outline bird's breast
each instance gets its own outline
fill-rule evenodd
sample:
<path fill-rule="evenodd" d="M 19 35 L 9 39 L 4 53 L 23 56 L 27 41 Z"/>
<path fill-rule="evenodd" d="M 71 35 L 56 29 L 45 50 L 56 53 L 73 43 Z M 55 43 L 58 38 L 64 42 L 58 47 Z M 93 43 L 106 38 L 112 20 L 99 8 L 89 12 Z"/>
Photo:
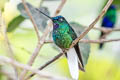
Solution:
<path fill-rule="evenodd" d="M 72 42 L 72 39 L 70 35 L 66 32 L 65 31 L 53 30 L 52 37 L 53 35 L 53 39 L 55 43 L 55 44 L 61 48 L 69 48 Z"/>

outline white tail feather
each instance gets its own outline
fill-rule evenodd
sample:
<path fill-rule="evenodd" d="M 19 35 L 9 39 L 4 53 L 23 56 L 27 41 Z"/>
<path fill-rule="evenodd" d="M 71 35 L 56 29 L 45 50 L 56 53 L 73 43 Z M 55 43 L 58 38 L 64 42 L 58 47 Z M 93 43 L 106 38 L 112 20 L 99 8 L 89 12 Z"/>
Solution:
<path fill-rule="evenodd" d="M 78 80 L 79 74 L 78 60 L 78 58 L 76 52 L 74 48 L 72 48 L 67 52 L 68 64 L 70 72 L 71 75 L 73 79 Z"/>

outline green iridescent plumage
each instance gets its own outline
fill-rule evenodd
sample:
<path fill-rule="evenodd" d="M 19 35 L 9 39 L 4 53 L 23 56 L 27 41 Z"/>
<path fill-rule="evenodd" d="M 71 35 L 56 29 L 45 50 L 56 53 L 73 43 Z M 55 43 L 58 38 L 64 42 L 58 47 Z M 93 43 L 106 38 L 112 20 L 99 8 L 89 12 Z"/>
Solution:
<path fill-rule="evenodd" d="M 111 28 L 113 28 L 116 21 L 116 7 L 113 5 L 111 5 L 106 13 L 103 18 L 102 23 L 102 27 Z"/>
<path fill-rule="evenodd" d="M 102 25 L 100 26 L 107 28 L 114 28 L 114 26 L 116 22 L 117 15 L 116 12 L 117 14 L 116 7 L 113 5 L 111 5 L 108 10 L 104 16 L 102 21 Z M 103 43 L 101 43 L 99 47 L 101 50 L 103 46 Z M 101 37 L 106 33 L 101 32 L 100 38 Z"/>
<path fill-rule="evenodd" d="M 110 7 L 105 15 L 106 16 L 107 16 L 110 21 L 114 24 L 115 24 L 116 20 L 116 8 L 112 8 Z"/>
<path fill-rule="evenodd" d="M 54 24 L 53 31 L 53 36 L 54 42 L 61 48 L 65 48 L 63 49 L 68 48 L 69 48 L 73 40 L 75 40 L 77 37 L 74 31 L 67 22 L 65 19 L 64 21 L 61 17 L 61 21 L 59 20 L 60 21 L 56 20 L 58 19 L 54 20 L 53 26 Z"/>

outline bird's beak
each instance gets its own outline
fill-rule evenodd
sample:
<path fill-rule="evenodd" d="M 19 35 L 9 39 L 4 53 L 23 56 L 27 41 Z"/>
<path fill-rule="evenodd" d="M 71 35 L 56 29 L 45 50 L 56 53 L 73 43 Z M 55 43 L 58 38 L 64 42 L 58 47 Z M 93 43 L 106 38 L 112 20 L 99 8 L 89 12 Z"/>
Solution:
<path fill-rule="evenodd" d="M 52 20 L 53 20 L 52 17 L 49 16 L 44 13 L 37 8 L 35 9 L 38 11 L 48 18 Z"/>

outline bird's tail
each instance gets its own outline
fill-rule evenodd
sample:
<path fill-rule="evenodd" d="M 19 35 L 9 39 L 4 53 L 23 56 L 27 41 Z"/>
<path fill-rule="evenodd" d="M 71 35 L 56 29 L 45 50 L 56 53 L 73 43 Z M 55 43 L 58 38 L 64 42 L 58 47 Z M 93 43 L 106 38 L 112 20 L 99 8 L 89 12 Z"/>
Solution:
<path fill-rule="evenodd" d="M 100 43 L 99 48 L 100 49 L 102 49 L 104 44 L 105 43 Z M 101 32 L 100 38 L 104 35 L 104 34 L 105 33 Z"/>
<path fill-rule="evenodd" d="M 100 49 L 102 49 L 104 44 L 102 43 L 100 43 L 99 48 Z"/>
<path fill-rule="evenodd" d="M 77 54 L 74 48 L 71 48 L 67 53 L 66 55 L 68 60 L 68 64 L 70 72 L 71 75 L 73 79 L 78 80 L 79 76 L 79 66 Z"/>

